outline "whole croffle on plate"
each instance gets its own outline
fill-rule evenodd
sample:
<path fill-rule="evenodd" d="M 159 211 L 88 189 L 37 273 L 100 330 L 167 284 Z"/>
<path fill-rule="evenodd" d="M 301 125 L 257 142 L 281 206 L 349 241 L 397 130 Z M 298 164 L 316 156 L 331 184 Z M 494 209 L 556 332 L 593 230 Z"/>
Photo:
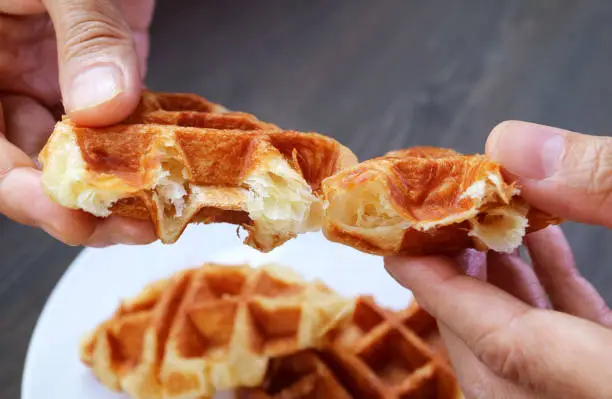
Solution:
<path fill-rule="evenodd" d="M 97 381 L 79 359 L 79 344 L 83 335 L 112 314 L 121 300 L 136 295 L 146 284 L 168 276 L 179 270 L 197 266 L 207 262 L 216 262 L 224 264 L 249 264 L 256 267 L 270 262 L 291 267 L 307 279 L 320 279 L 342 295 L 351 296 L 362 294 L 371 295 L 382 305 L 399 310 L 407 306 L 412 300 L 411 293 L 396 283 L 385 271 L 382 258 L 362 253 L 349 247 L 327 241 L 321 233 L 308 233 L 289 241 L 266 255 L 242 244 L 236 236 L 236 226 L 222 225 L 198 225 L 189 227 L 179 241 L 172 245 L 164 245 L 158 242 L 144 246 L 117 246 L 101 249 L 85 249 L 68 268 L 52 292 L 41 314 L 31 339 L 24 368 L 22 384 L 22 399 L 58 398 L 67 399 L 128 399 L 127 395 L 110 391 Z M 232 392 L 220 392 L 214 398 L 233 398 Z"/>

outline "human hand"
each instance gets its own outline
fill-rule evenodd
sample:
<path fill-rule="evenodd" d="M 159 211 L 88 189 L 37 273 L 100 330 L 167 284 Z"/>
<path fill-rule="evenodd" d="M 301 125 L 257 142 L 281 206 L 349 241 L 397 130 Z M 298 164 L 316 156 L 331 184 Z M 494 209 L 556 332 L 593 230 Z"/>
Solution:
<path fill-rule="evenodd" d="M 137 105 L 145 72 L 148 49 L 148 31 L 155 0 L 0 0 L 0 212 L 17 222 L 41 228 L 59 240 L 72 245 L 102 246 L 118 243 L 146 243 L 154 240 L 155 236 L 150 223 L 115 217 L 101 220 L 83 212 L 66 209 L 51 201 L 41 188 L 39 171 L 33 159 L 44 144 L 62 112 L 62 99 L 66 111 L 75 122 L 85 125 L 97 126 L 115 123 L 126 117 Z"/>
<path fill-rule="evenodd" d="M 533 264 L 533 269 L 517 254 L 480 253 L 469 250 L 456 257 L 393 257 L 385 260 L 387 270 L 403 285 L 412 290 L 418 303 L 435 317 L 466 398 L 597 398 L 612 397 L 612 371 L 609 366 L 612 361 L 612 313 L 596 290 L 580 275 L 575 265 L 572 252 L 560 228 L 553 226 L 527 236 L 525 242 Z M 487 154 L 501 163 L 521 183 L 523 196 L 534 206 L 566 219 L 612 227 L 612 138 L 582 135 L 558 129 L 521 122 L 506 122 L 495 128 L 487 143 Z"/>

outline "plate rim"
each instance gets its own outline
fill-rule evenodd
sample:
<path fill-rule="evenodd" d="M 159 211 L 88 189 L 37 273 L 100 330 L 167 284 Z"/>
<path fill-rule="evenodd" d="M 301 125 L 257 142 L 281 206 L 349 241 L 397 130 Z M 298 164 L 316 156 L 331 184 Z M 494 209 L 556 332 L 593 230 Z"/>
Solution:
<path fill-rule="evenodd" d="M 37 399 L 40 391 L 36 386 L 41 385 L 39 381 L 41 372 L 40 367 L 50 366 L 45 352 L 55 353 L 56 349 L 44 349 L 50 340 L 43 338 L 47 333 L 55 328 L 49 318 L 55 317 L 59 301 L 60 309 L 66 302 L 66 298 L 63 294 L 65 290 L 71 291 L 70 283 L 75 275 L 77 281 L 87 275 L 86 270 L 83 270 L 90 257 L 100 257 L 104 252 L 109 250 L 109 248 L 84 248 L 74 258 L 60 277 L 51 291 L 44 305 L 41 310 L 31 334 L 29 340 L 22 372 L 21 390 L 20 399 Z M 167 269 L 169 273 L 174 274 L 175 271 L 183 269 L 193 262 L 193 267 L 198 264 L 210 262 L 230 265 L 239 263 L 241 264 L 248 263 L 255 267 L 268 263 L 273 263 L 285 265 L 294 269 L 303 275 L 306 279 L 310 280 L 314 278 L 318 278 L 316 269 L 319 265 L 309 272 L 305 268 L 304 261 L 298 261 L 292 264 L 291 257 L 299 258 L 301 252 L 305 251 L 309 252 L 312 247 L 313 243 L 304 237 L 301 243 L 297 240 L 292 240 L 293 244 L 288 242 L 279 252 L 273 251 L 271 253 L 262 255 L 258 252 L 248 253 L 251 249 L 237 242 L 219 238 L 224 236 L 218 231 L 211 229 L 210 234 L 220 239 L 215 245 L 210 246 L 216 250 L 204 254 L 200 254 L 196 251 L 195 259 L 193 256 L 194 251 L 191 250 L 194 242 L 200 243 L 202 239 L 206 239 L 207 233 L 199 234 L 195 231 L 186 235 L 191 236 L 182 248 L 180 244 L 175 247 L 177 252 L 173 252 L 173 250 L 168 250 L 171 257 L 167 259 L 165 254 L 161 258 L 166 258 L 159 263 L 164 269 L 168 259 L 172 259 L 176 254 L 180 254 L 179 259 L 179 263 L 177 267 L 171 266 Z M 309 255 L 306 262 L 322 262 L 323 269 L 329 270 L 330 262 L 335 262 L 339 261 L 349 267 L 358 266 L 358 268 L 365 267 L 363 270 L 376 269 L 367 258 L 381 258 L 366 254 L 351 248 L 325 240 L 318 234 L 313 233 L 304 235 L 316 240 L 322 239 L 325 245 L 331 244 L 338 247 L 338 251 L 334 250 L 325 255 L 322 260 L 316 256 L 312 259 Z M 135 247 L 133 246 L 118 245 L 112 247 L 119 251 L 125 251 L 129 252 L 133 251 L 137 254 L 141 251 L 147 251 L 148 245 Z M 340 287 L 334 288 L 339 290 L 343 295 L 371 295 L 376 297 L 386 291 L 373 292 L 361 291 L 365 287 L 365 283 L 357 292 L 346 293 L 341 291 Z M 409 304 L 413 299 L 411 291 L 401 287 L 402 291 L 408 294 L 406 298 Z M 100 267 L 98 259 L 92 260 L 94 268 Z M 153 247 L 159 247 L 164 248 L 164 245 L 154 243 L 149 245 Z M 356 263 L 350 263 L 356 260 L 355 255 L 358 255 L 359 259 Z M 377 290 L 378 285 L 371 285 L 372 289 Z M 70 397 L 65 399 L 78 399 L 82 392 L 75 398 Z M 138 293 L 139 289 L 132 294 L 127 294 L 128 297 Z M 42 358 L 42 366 L 36 360 Z M 63 393 L 70 396 L 72 392 L 68 391 Z M 153 254 L 159 249 L 151 248 Z M 71 334 L 72 332 L 69 327 L 66 333 Z M 58 332 L 51 331 L 52 336 Z M 398 306 L 406 306 L 406 302 Z M 330 277 L 321 275 L 321 278 L 325 278 Z M 66 305 L 69 310 L 72 305 Z M 364 264 L 361 263 L 361 259 L 364 259 Z M 341 282 L 347 279 L 340 278 Z M 337 280 L 338 275 L 332 279 Z M 390 283 L 392 279 L 387 277 Z M 126 256 L 125 252 L 120 255 Z M 315 236 L 319 236 L 319 238 L 312 238 Z M 363 272 L 357 274 L 364 275 Z M 369 271 L 365 274 L 369 276 Z M 230 254 L 229 258 L 225 257 Z M 382 267 L 382 263 L 378 266 Z M 360 280 L 363 282 L 368 280 Z M 191 241 L 194 239 L 198 241 Z M 62 391 L 56 393 L 62 393 Z"/>
<path fill-rule="evenodd" d="M 40 339 L 36 339 L 40 333 L 43 318 L 48 314 L 48 310 L 58 294 L 60 286 L 64 284 L 69 274 L 74 270 L 74 266 L 80 258 L 86 255 L 88 248 L 83 248 L 73 260 L 62 274 L 54 286 L 38 316 L 34 327 L 30 336 L 24 362 L 21 381 L 20 394 L 21 399 L 31 398 L 30 391 L 32 384 L 26 384 L 31 377 L 32 373 L 31 369 L 32 365 L 33 348 L 37 346 L 36 342 L 41 342 Z"/>

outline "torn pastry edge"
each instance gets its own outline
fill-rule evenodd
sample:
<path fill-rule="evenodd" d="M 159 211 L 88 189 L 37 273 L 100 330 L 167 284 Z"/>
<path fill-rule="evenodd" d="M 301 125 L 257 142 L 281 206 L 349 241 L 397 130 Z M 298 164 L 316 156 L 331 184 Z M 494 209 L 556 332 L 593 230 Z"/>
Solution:
<path fill-rule="evenodd" d="M 178 153 L 174 134 L 163 129 L 159 139 L 146 157 L 160 160 L 158 165 L 150 173 L 156 174 L 150 187 L 132 187 L 115 175 L 88 171 L 70 122 L 64 121 L 58 123 L 40 156 L 40 160 L 43 165 L 42 183 L 44 191 L 59 204 L 70 209 L 82 210 L 102 219 L 111 215 L 113 205 L 122 199 L 139 196 L 144 192 L 149 193 L 151 204 L 151 218 L 158 231 L 158 237 L 165 243 L 175 242 L 196 214 L 205 206 L 217 207 L 222 210 L 246 212 L 253 223 L 240 226 L 249 233 L 244 243 L 266 252 L 301 233 L 318 231 L 322 228 L 325 203 L 312 189 L 302 176 L 276 148 L 267 148 L 263 158 L 242 180 L 242 184 L 234 189 L 235 201 L 228 206 L 220 202 L 208 204 L 211 197 L 215 197 L 215 187 L 191 185 L 180 153 L 175 156 L 167 153 L 174 151 Z M 164 158 L 181 163 L 182 169 L 178 175 L 164 169 L 161 162 Z M 182 216 L 165 216 L 164 211 L 169 205 Z M 298 216 L 284 217 L 278 212 L 281 207 L 290 213 L 296 211 Z M 228 188 L 218 188 L 222 195 Z M 161 234 L 169 229 L 173 230 L 171 234 Z M 288 187 L 278 189 L 276 185 Z"/>

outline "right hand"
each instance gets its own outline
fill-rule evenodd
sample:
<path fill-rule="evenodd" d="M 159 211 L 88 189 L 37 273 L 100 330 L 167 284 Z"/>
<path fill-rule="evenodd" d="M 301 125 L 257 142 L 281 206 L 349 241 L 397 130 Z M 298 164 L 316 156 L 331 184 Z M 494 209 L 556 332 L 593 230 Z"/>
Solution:
<path fill-rule="evenodd" d="M 148 49 L 148 31 L 155 0 L 0 0 L 0 212 L 17 222 L 41 228 L 59 240 L 72 245 L 104 246 L 117 243 L 140 244 L 154 241 L 155 237 L 151 223 L 112 216 L 106 219 L 99 219 L 83 212 L 65 208 L 55 203 L 43 192 L 40 182 L 40 172 L 33 161 L 44 144 L 63 110 L 77 123 L 87 126 L 101 126 L 119 122 L 131 113 L 139 101 L 143 76 L 145 75 Z"/>
<path fill-rule="evenodd" d="M 612 398 L 612 313 L 600 295 L 580 274 L 575 264 L 572 252 L 560 228 L 553 226 L 525 237 L 533 269 L 516 254 L 479 253 L 469 250 L 457 258 L 439 257 L 391 257 L 386 259 L 387 270 L 403 285 L 412 290 L 418 303 L 435 317 L 463 391 L 468 398 Z M 487 154 L 502 164 L 521 183 L 523 195 L 530 204 L 566 219 L 612 227 L 612 138 L 587 136 L 549 127 L 520 122 L 507 122 L 497 127 L 487 141 Z"/>

